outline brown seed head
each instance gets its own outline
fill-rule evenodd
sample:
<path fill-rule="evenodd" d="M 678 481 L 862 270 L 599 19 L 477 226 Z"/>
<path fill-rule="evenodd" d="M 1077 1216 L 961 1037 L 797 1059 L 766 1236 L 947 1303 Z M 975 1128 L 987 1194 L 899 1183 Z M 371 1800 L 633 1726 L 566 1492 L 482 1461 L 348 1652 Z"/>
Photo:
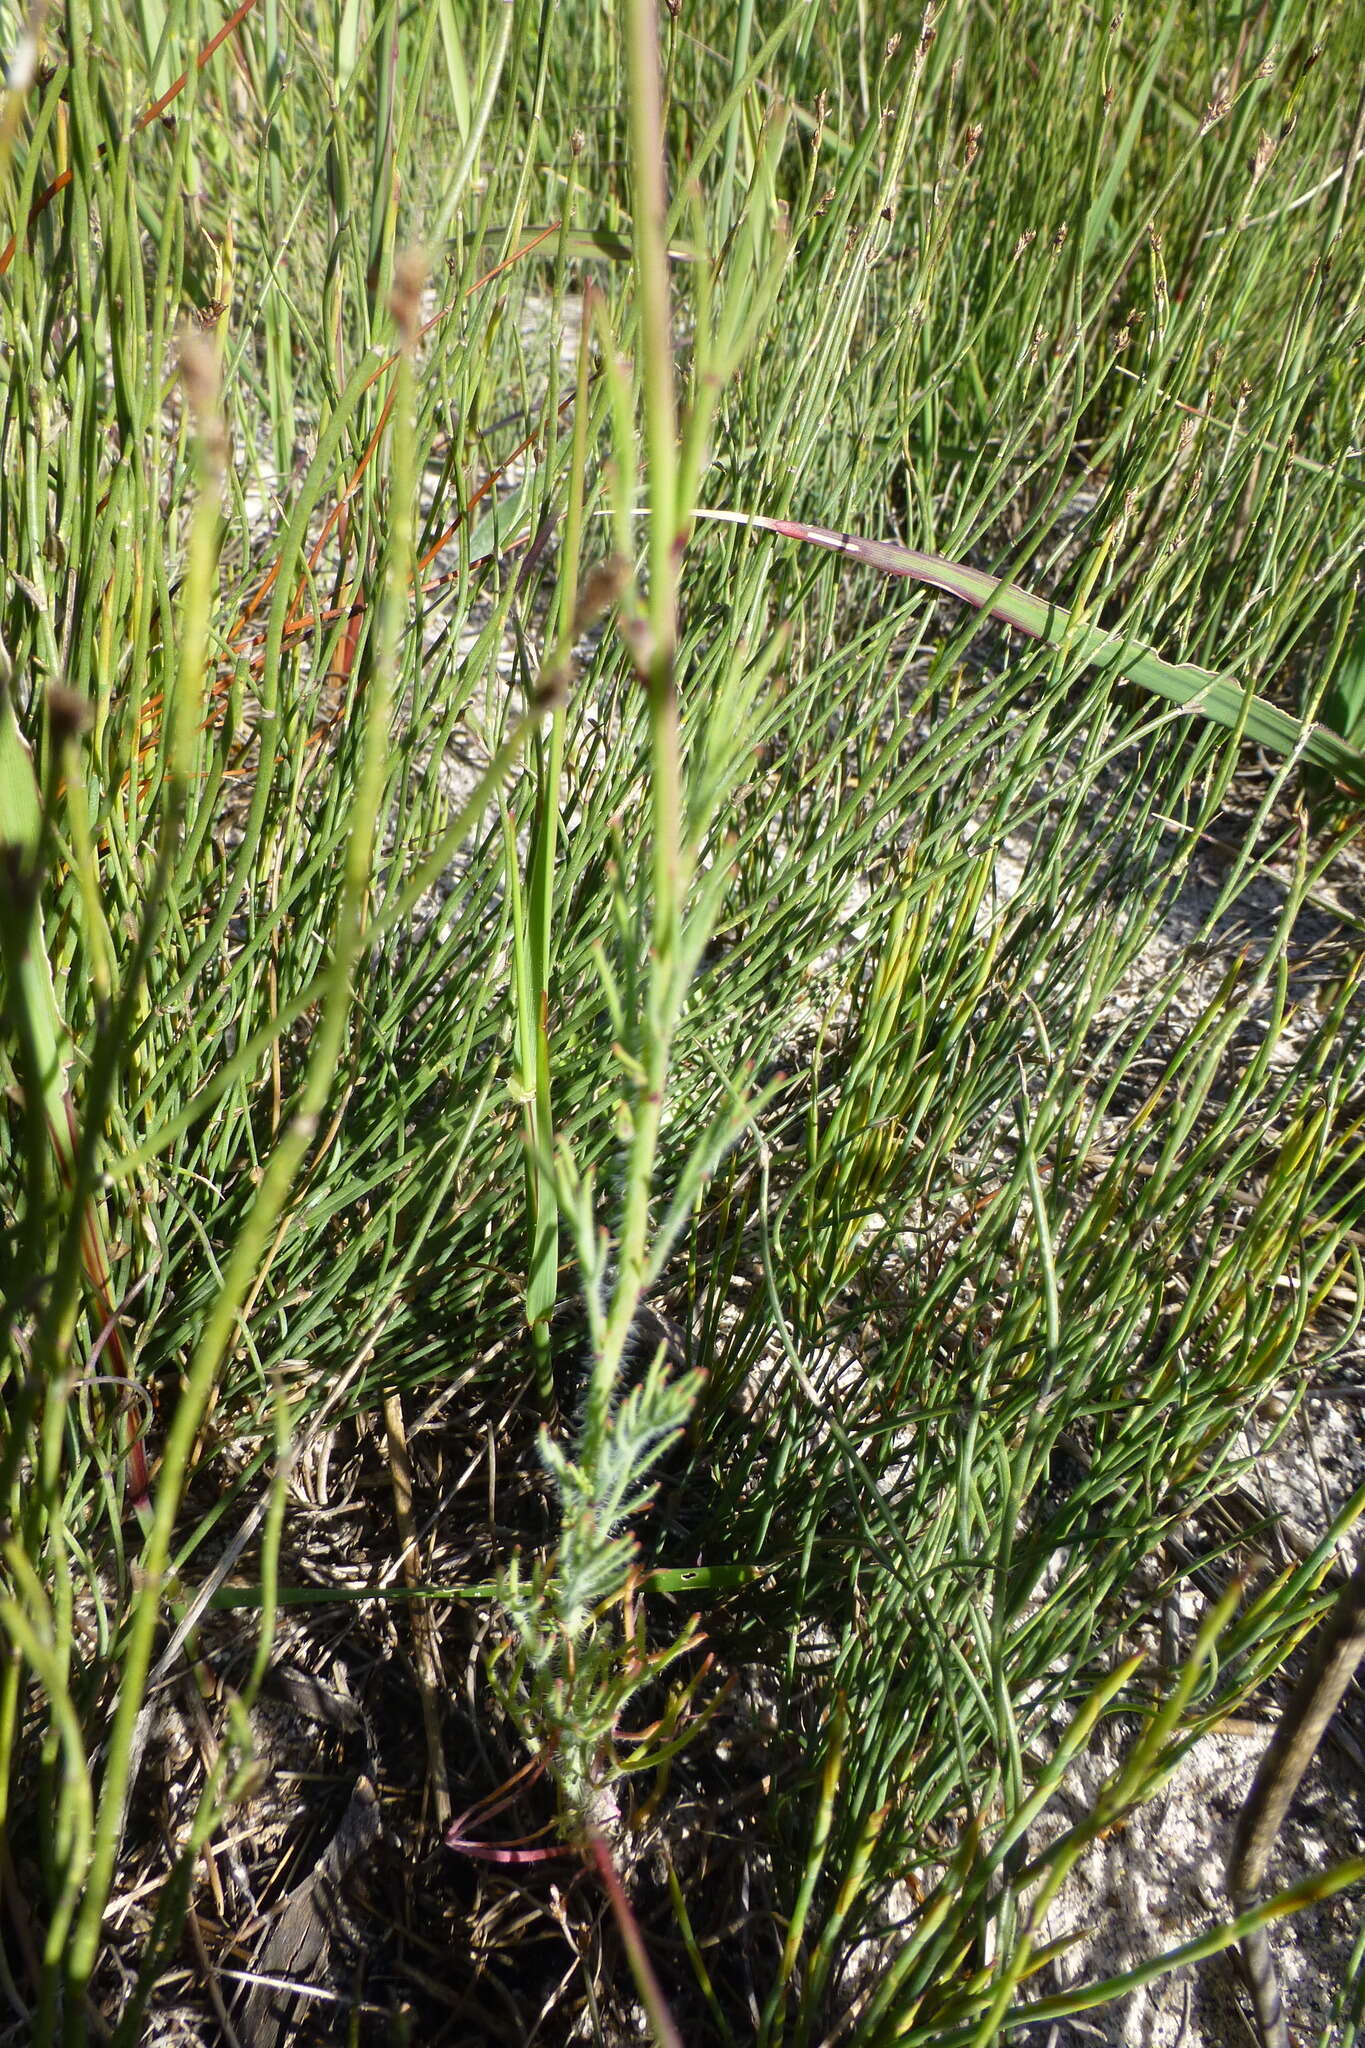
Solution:
<path fill-rule="evenodd" d="M 404 347 L 410 349 L 418 337 L 421 321 L 422 295 L 427 281 L 428 267 L 422 250 L 409 248 L 400 253 L 395 260 L 393 283 L 389 300 L 389 307 Z"/>

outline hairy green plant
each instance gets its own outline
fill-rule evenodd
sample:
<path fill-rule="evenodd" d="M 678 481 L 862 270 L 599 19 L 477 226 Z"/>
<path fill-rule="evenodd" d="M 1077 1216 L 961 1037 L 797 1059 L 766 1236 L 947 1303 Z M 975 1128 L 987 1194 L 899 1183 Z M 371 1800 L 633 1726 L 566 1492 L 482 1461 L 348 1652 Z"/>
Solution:
<path fill-rule="evenodd" d="M 550 1103 L 553 1074 L 544 1028 L 553 810 L 558 803 L 560 730 L 555 727 L 535 846 L 539 981 L 524 970 L 522 1056 L 534 1201 L 552 1195 L 576 1247 L 586 1307 L 588 1348 L 576 1442 L 570 1454 L 544 1430 L 540 1447 L 561 1503 L 562 1534 L 552 1558 L 525 1578 L 513 1563 L 503 1598 L 519 1644 L 503 1695 L 561 1788 L 570 1832 L 581 1835 L 609 1772 L 621 1768 L 615 1737 L 620 1715 L 637 1693 L 696 1642 L 693 1626 L 664 1651 L 650 1654 L 634 1635 L 618 1643 L 614 1617 L 629 1581 L 637 1542 L 628 1528 L 652 1500 L 651 1471 L 687 1426 L 700 1377 L 670 1369 L 661 1350 L 623 1399 L 642 1306 L 746 1110 L 742 1099 L 698 1138 L 660 1222 L 651 1217 L 674 1044 L 698 963 L 712 935 L 729 876 L 724 854 L 701 874 L 704 837 L 725 796 L 724 770 L 685 775 L 679 703 L 688 679 L 678 660 L 678 591 L 682 549 L 708 449 L 709 422 L 719 391 L 740 364 L 744 332 L 780 282 L 782 245 L 766 258 L 751 233 L 719 311 L 700 306 L 685 419 L 678 419 L 666 247 L 662 115 L 653 0 L 633 0 L 628 19 L 638 379 L 632 386 L 623 363 L 608 364 L 617 486 L 614 515 L 619 547 L 629 544 L 632 480 L 643 483 L 648 514 L 647 579 L 625 587 L 618 601 L 620 628 L 645 702 L 650 829 L 647 892 L 614 891 L 613 917 L 626 957 L 616 964 L 604 948 L 596 959 L 622 1077 L 613 1119 L 624 1149 L 616 1233 L 600 1224 L 595 1181 L 566 1134 L 555 1139 Z M 641 1745 L 629 1767 L 655 1766 L 673 1748 L 673 1711 L 660 1742 Z M 762 162 L 768 173 L 782 152 L 784 122 L 771 126 Z M 543 1291 L 527 1308 L 533 1329 L 543 1326 L 551 1301 Z M 744 686 L 750 690 L 776 657 L 775 641 Z M 566 557 L 577 564 L 579 499 Z M 631 412 L 637 387 L 643 421 L 638 437 Z M 535 1168 L 552 1154 L 554 1172 L 542 1183 Z M 586 369 L 579 369 L 579 418 L 586 395 Z M 533 1267 L 532 1284 L 544 1287 L 544 1260 Z"/>

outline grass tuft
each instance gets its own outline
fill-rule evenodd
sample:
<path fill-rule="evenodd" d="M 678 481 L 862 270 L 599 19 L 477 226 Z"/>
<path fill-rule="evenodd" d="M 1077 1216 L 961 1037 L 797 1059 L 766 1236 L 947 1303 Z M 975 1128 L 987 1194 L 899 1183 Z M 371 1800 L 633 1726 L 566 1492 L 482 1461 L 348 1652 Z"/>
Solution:
<path fill-rule="evenodd" d="M 1159 1796 L 1189 1749 L 1294 1669 L 1334 1599 L 1362 1494 L 1324 1495 L 1319 1525 L 1283 1549 L 1251 1482 L 1359 1361 L 1365 1016 L 1361 1003 L 1363 247 L 1358 21 L 1291 0 L 1236 18 L 1143 0 L 1122 14 L 959 5 L 906 24 L 872 8 L 399 4 L 80 5 L 10 17 L 0 136 L 0 1634 L 0 1995 L 17 2037 L 72 2043 L 264 2028 L 269 1978 L 361 2039 L 472 2037 L 983 2044 L 1148 1987 L 1361 1877 L 1322 1871 L 1099 1982 L 1077 1981 L 1050 1912 L 1095 1842 Z M 1060 1832 L 1055 1810 L 1083 1764 L 1102 1792 Z M 1354 2039 L 1360 1958 L 1342 1963 L 1340 2040 Z"/>

